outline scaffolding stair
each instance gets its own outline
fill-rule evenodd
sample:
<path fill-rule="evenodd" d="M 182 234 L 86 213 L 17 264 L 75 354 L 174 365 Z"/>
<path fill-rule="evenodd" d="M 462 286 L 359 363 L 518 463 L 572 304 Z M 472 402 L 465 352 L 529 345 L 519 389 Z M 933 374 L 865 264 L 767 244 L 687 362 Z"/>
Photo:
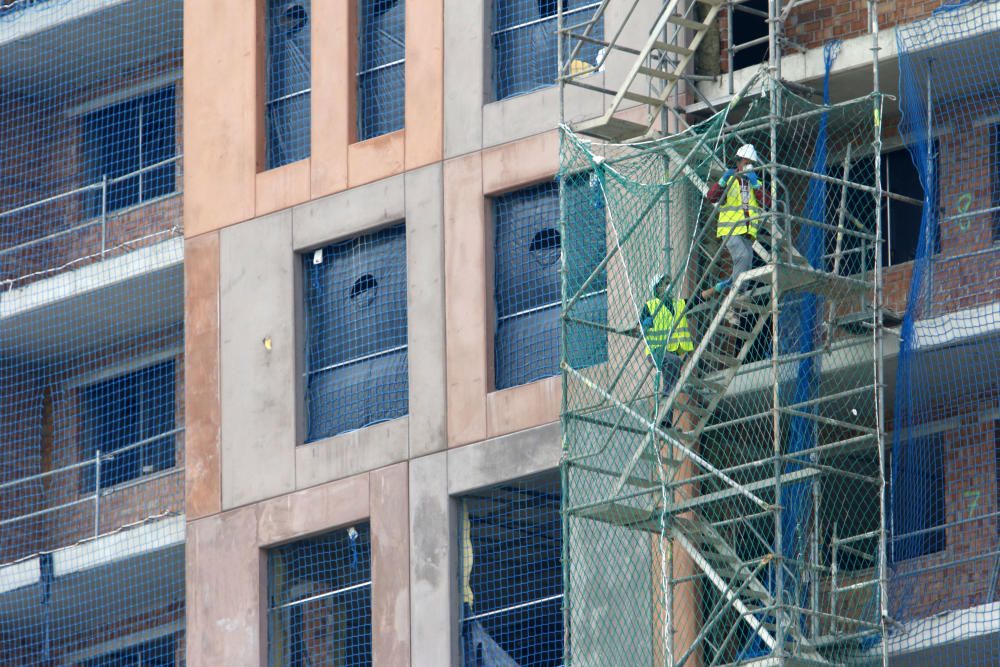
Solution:
<path fill-rule="evenodd" d="M 574 132 L 617 143 L 641 139 L 652 135 L 654 124 L 680 81 L 690 78 L 688 70 L 696 51 L 719 13 L 725 7 L 725 0 L 697 0 L 687 3 L 676 0 L 668 0 L 663 3 L 642 47 L 637 49 L 621 44 L 623 29 L 619 28 L 610 40 L 597 39 L 592 35 L 593 27 L 604 20 L 609 1 L 604 0 L 589 20 L 562 29 L 563 36 L 573 48 L 561 76 L 563 83 L 602 93 L 612 98 L 602 116 L 573 124 Z M 604 59 L 614 52 L 623 53 L 635 58 L 617 89 L 610 89 L 582 80 L 586 75 L 604 68 Z M 591 68 L 574 68 L 575 56 L 583 43 L 599 44 L 604 52 L 603 59 Z M 626 102 L 638 102 L 649 106 L 646 121 L 640 122 L 618 117 Z M 625 13 L 626 21 L 634 15 L 642 0 L 633 0 Z M 648 80 L 650 89 L 648 94 L 636 92 L 635 85 Z M 700 4 L 709 8 L 703 18 L 698 18 L 696 7 Z"/>
<path fill-rule="evenodd" d="M 799 625 L 789 612 L 777 604 L 772 593 L 759 577 L 760 568 L 755 568 L 745 562 L 714 526 L 696 517 L 675 517 L 671 524 L 670 534 L 689 554 L 708 579 L 773 652 L 778 645 L 777 635 L 779 622 L 783 633 L 783 647 L 792 654 L 818 664 L 829 664 L 802 633 Z M 765 556 L 765 563 L 772 559 Z"/>
<path fill-rule="evenodd" d="M 605 503 L 570 512 L 572 516 L 588 519 L 620 527 L 660 534 L 669 534 L 690 556 L 709 581 L 769 648 L 774 651 L 778 644 L 776 637 L 779 620 L 783 631 L 783 645 L 786 651 L 812 664 L 830 664 L 803 635 L 795 618 L 776 604 L 773 594 L 759 577 L 760 569 L 743 560 L 716 527 L 700 518 L 693 511 L 684 516 L 669 516 L 660 508 L 649 509 L 620 503 Z M 767 555 L 762 564 L 770 562 L 773 558 Z M 768 484 L 773 484 L 773 480 L 763 480 Z"/>

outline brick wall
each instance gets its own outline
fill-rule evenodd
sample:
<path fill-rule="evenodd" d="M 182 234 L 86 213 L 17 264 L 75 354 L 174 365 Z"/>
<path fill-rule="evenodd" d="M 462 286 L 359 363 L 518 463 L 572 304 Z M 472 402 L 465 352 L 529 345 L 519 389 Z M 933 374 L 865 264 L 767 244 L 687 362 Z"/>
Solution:
<path fill-rule="evenodd" d="M 794 9 L 786 20 L 786 34 L 789 39 L 807 48 L 817 48 L 830 39 L 845 40 L 868 33 L 868 4 L 866 0 L 834 0 L 826 2 L 814 2 L 805 4 Z M 883 30 L 929 16 L 933 10 L 941 6 L 941 0 L 879 0 L 879 27 Z M 719 20 L 720 42 L 723 56 L 721 64 L 723 72 L 728 70 L 726 54 L 728 29 L 726 12 L 721 12 Z M 736 13 L 737 20 L 759 20 L 742 13 Z M 785 53 L 795 53 L 789 46 Z"/>
<path fill-rule="evenodd" d="M 102 227 L 100 216 L 93 215 L 89 197 L 100 196 L 98 191 L 70 195 L 25 211 L 3 216 L 4 211 L 73 191 L 85 184 L 86 164 L 82 149 L 82 117 L 66 115 L 67 108 L 82 104 L 163 74 L 180 65 L 175 58 L 141 65 L 110 80 L 61 100 L 42 104 L 14 96 L 3 101 L 5 122 L 0 130 L 0 254 L 0 283 L 11 280 L 14 287 L 19 287 L 57 272 L 100 260 L 102 248 L 112 250 L 106 257 L 120 254 L 167 239 L 171 233 L 178 235 L 182 228 L 182 203 L 178 193 L 127 209 L 111 212 Z M 176 143 L 178 154 L 183 144 L 183 86 L 179 81 L 174 84 Z M 182 160 L 174 166 L 176 189 L 179 194 L 183 177 Z M 67 233 L 53 238 L 44 238 L 60 230 Z"/>
<path fill-rule="evenodd" d="M 52 471 L 81 462 L 86 454 L 80 430 L 83 419 L 79 399 L 84 385 L 73 385 L 72 381 L 172 348 L 179 350 L 174 358 L 175 382 L 175 426 L 184 425 L 184 366 L 181 354 L 182 332 L 178 324 L 172 330 L 105 350 L 82 363 L 78 361 L 43 374 L 36 369 L 10 369 L 11 382 L 3 387 L 10 394 L 0 409 L 0 429 L 12 430 L 4 441 L 8 471 L 7 480 L 47 470 Z M 99 530 L 103 534 L 158 514 L 184 512 L 184 436 L 182 431 L 174 437 L 175 468 L 102 491 Z M 0 528 L 0 562 L 6 562 L 42 550 L 53 550 L 95 535 L 94 501 L 87 500 L 32 519 L 25 519 Z M 56 508 L 93 495 L 93 488 L 83 488 L 83 481 L 93 468 L 88 466 L 65 470 L 39 481 L 19 485 L 0 495 L 0 519 L 8 519 L 46 508 Z"/>

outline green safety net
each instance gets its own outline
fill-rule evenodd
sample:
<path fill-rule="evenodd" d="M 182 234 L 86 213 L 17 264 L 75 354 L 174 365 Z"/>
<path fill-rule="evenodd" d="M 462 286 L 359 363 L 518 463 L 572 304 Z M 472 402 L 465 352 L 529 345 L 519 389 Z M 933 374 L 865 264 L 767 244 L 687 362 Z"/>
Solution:
<path fill-rule="evenodd" d="M 563 128 L 561 156 L 562 183 L 587 175 L 603 192 L 605 216 L 595 219 L 586 198 L 562 197 L 563 293 L 563 483 L 565 616 L 569 665 L 744 665 L 781 656 L 805 665 L 880 661 L 882 498 L 879 379 L 882 337 L 879 279 L 881 97 L 877 94 L 834 105 L 811 102 L 761 74 L 723 110 L 684 131 L 660 139 L 628 144 L 597 143 Z M 745 143 L 753 146 L 759 160 L 738 175 L 730 174 Z M 603 290 L 607 316 L 585 307 L 589 297 Z M 733 261 L 749 247 L 754 259 L 733 279 Z M 752 242 L 740 226 L 758 228 Z M 836 49 L 826 50 L 828 70 Z"/>

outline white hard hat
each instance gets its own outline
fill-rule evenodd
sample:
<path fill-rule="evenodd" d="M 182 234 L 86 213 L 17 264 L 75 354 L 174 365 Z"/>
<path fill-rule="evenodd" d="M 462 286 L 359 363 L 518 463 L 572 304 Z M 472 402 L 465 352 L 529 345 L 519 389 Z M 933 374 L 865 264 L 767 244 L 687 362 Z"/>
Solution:
<path fill-rule="evenodd" d="M 650 283 L 650 294 L 656 296 L 657 287 L 664 278 L 666 278 L 666 274 L 658 273 L 651 278 Z"/>
<path fill-rule="evenodd" d="M 757 164 L 759 161 L 759 157 L 753 145 L 749 144 L 743 144 L 737 151 L 736 155 L 740 158 L 746 159 Z"/>

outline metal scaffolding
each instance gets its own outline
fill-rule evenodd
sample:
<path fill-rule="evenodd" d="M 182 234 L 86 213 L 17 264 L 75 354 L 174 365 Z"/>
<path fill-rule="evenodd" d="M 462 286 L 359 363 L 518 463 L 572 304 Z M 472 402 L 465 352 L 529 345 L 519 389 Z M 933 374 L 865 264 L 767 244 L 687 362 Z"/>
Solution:
<path fill-rule="evenodd" d="M 768 63 L 707 120 L 693 124 L 683 105 L 703 100 L 690 64 L 706 33 L 725 8 L 729 27 L 741 2 L 667 0 L 652 14 L 642 0 L 603 0 L 591 19 L 568 26 L 559 11 L 562 118 L 578 117 L 566 102 L 570 87 L 606 95 L 603 115 L 563 125 L 562 175 L 588 173 L 600 184 L 607 204 L 607 243 L 597 268 L 577 263 L 588 236 L 572 201 L 562 202 L 563 284 L 563 467 L 567 664 L 700 665 L 704 664 L 817 665 L 883 662 L 887 619 L 882 281 L 880 164 L 882 96 L 879 91 L 877 10 L 869 1 L 873 88 L 865 97 L 837 104 L 807 102 L 780 79 L 785 20 L 796 3 L 768 0 Z M 727 285 L 729 236 L 716 231 L 720 204 L 709 196 L 739 146 L 756 145 L 765 197 L 753 246 L 755 264 Z M 647 362 L 653 342 L 638 321 L 655 300 L 676 300 L 669 337 L 691 322 L 693 349 L 681 355 L 676 381 L 664 377 L 662 364 Z M 581 315 L 576 307 L 598 277 L 608 281 L 606 322 Z M 608 347 L 605 363 L 580 368 L 575 351 L 597 339 Z M 592 64 L 578 62 L 579 46 L 597 43 L 601 50 Z M 657 297 L 661 273 L 669 279 L 668 297 Z M 732 87 L 732 35 L 729 31 L 729 78 Z M 600 21 L 605 39 L 591 36 Z M 835 52 L 828 50 L 827 78 Z"/>

